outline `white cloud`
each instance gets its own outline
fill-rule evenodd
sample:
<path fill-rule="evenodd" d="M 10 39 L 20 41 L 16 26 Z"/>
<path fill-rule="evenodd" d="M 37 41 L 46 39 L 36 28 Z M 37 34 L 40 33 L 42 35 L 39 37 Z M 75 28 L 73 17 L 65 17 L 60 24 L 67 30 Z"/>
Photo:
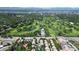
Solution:
<path fill-rule="evenodd" d="M 78 4 L 79 1 L 77 0 L 0 0 L 0 7 L 79 7 L 79 2 Z"/>

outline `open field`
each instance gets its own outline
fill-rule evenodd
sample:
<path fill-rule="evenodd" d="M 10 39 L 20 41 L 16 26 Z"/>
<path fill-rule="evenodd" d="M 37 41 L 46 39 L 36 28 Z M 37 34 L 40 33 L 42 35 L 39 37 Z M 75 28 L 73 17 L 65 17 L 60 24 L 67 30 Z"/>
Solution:
<path fill-rule="evenodd" d="M 79 20 L 78 19 L 79 15 L 77 14 L 47 14 L 33 13 L 34 14 L 30 13 L 32 14 L 0 14 L 0 35 L 3 36 L 23 36 L 27 37 L 25 36 L 29 37 L 36 36 L 40 36 L 40 31 L 43 27 L 45 30 L 46 36 L 61 36 L 74 37 L 78 37 L 79 35 L 79 22 L 78 24 Z"/>

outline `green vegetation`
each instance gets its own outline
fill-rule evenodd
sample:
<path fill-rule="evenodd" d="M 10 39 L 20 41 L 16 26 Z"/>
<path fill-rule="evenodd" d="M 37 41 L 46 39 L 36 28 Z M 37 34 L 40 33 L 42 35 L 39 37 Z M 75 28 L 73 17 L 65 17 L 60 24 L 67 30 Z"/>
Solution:
<path fill-rule="evenodd" d="M 17 39 L 16 42 L 13 43 L 11 47 L 9 47 L 7 51 L 31 51 L 32 49 L 32 45 L 31 47 L 32 43 L 29 41 L 25 41 L 25 39 L 21 38 L 23 39 Z"/>
<path fill-rule="evenodd" d="M 77 14 L 52 14 L 54 15 L 50 14 L 45 14 L 41 15 L 40 13 L 35 13 L 27 14 L 29 13 L 25 14 L 0 14 L 0 35 L 3 36 L 24 36 L 22 37 L 27 36 L 39 36 L 40 34 L 40 29 L 43 28 L 45 29 L 46 35 L 47 36 L 55 36 L 53 37 L 58 36 L 73 36 L 74 38 L 74 36 L 78 37 L 79 35 L 79 22 L 78 24 L 79 20 L 79 15 Z"/>
<path fill-rule="evenodd" d="M 53 43 L 54 41 L 55 46 L 59 52 L 61 49 L 62 49 L 60 44 L 58 40 L 57 39 L 53 39 Z"/>

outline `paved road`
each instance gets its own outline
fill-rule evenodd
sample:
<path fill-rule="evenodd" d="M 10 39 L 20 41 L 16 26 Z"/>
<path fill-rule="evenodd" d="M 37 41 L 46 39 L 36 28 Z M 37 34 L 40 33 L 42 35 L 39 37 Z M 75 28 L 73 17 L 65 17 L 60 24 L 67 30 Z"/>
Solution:
<path fill-rule="evenodd" d="M 10 46 L 6 46 L 2 48 L 1 47 L 0 51 L 4 51 L 8 49 Z"/>

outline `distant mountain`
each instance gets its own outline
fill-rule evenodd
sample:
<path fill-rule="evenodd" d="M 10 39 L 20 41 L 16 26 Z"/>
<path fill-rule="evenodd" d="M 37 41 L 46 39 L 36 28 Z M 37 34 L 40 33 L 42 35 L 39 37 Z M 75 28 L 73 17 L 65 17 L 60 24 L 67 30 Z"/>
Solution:
<path fill-rule="evenodd" d="M 47 8 L 40 8 L 36 7 L 38 8 L 34 7 L 0 7 L 0 13 L 29 13 L 27 12 L 35 13 L 79 13 L 79 8 L 75 8 L 63 7 L 59 7 Z"/>

